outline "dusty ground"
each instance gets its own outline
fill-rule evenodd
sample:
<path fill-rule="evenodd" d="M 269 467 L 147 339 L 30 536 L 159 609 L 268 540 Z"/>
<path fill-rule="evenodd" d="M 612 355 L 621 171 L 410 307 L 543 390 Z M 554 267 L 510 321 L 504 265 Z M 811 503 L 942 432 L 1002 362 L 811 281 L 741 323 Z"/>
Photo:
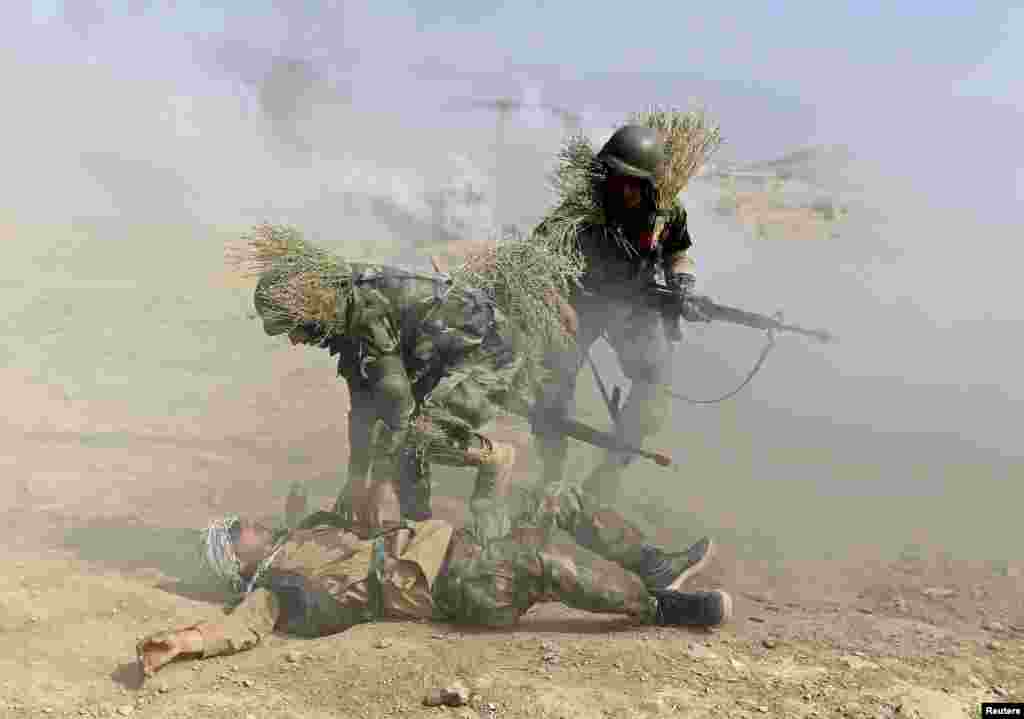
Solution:
<path fill-rule="evenodd" d="M 193 582 L 192 530 L 226 509 L 265 515 L 279 512 L 290 478 L 306 478 L 317 503 L 329 502 L 343 454 L 335 440 L 344 430 L 344 411 L 309 419 L 304 428 L 274 421 L 287 404 L 254 394 L 247 406 L 213 395 L 202 421 L 141 420 L 113 405 L 79 404 L 9 372 L 3 375 L 5 397 L 26 410 L 7 417 L 3 432 L 5 544 L 0 549 L 0 717 L 377 717 L 392 716 L 515 717 L 746 716 L 945 717 L 976 716 L 980 701 L 1005 697 L 1024 700 L 1024 579 L 1012 566 L 1004 571 L 925 555 L 887 564 L 851 556 L 767 572 L 758 562 L 726 545 L 698 586 L 723 586 L 735 592 L 738 613 L 733 623 L 715 634 L 632 627 L 617 619 L 576 613 L 558 605 L 539 606 L 515 631 L 481 632 L 429 624 L 380 624 L 313 641 L 275 637 L 264 647 L 244 655 L 171 667 L 143 685 L 133 662 L 134 643 L 141 635 L 217 613 L 217 598 L 203 593 Z M 325 388 L 323 373 L 302 371 L 302 356 L 283 355 L 282 382 L 291 383 L 291 404 L 336 391 L 343 410 L 345 392 L 336 383 Z M 423 708 L 426 690 L 461 680 L 474 692 L 469 705 L 459 708 Z M 437 512 L 457 520 L 462 512 L 458 499 L 440 497 Z"/>

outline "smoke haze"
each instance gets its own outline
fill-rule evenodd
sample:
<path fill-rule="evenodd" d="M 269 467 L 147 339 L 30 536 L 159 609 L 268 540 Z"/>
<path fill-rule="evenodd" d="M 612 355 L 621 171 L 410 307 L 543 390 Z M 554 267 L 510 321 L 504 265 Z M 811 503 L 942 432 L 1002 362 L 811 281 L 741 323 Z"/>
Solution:
<path fill-rule="evenodd" d="M 861 541 L 862 518 L 873 511 L 885 527 L 873 541 L 891 546 L 920 537 L 985 557 L 1003 557 L 1008 536 L 993 516 L 1012 523 L 1020 498 L 1019 401 L 1024 400 L 1019 351 L 1022 183 L 1021 88 L 1004 74 L 1023 23 L 1017 12 L 961 44 L 956 67 L 901 59 L 883 37 L 860 69 L 818 40 L 819 76 L 805 76 L 808 54 L 739 63 L 721 47 L 673 65 L 639 38 L 623 42 L 601 66 L 590 49 L 535 47 L 521 37 L 494 42 L 486 22 L 497 10 L 478 8 L 481 32 L 468 32 L 472 19 L 377 13 L 356 3 L 273 3 L 252 12 L 136 2 L 117 9 L 71 0 L 26 11 L 3 9 L 0 79 L 5 95 L 1 223 L 6 366 L 83 402 L 122 401 L 141 417 L 202 417 L 209 393 L 225 389 L 239 400 L 279 377 L 281 359 L 321 369 L 325 386 L 332 381 L 330 358 L 283 348 L 247 320 L 249 290 L 218 286 L 222 242 L 262 220 L 293 224 L 343 254 L 423 266 L 428 243 L 485 234 L 497 220 L 529 226 L 551 201 L 544 182 L 564 133 L 559 117 L 537 110 L 508 116 L 500 165 L 495 162 L 496 112 L 446 108 L 451 100 L 515 97 L 577 110 L 596 143 L 628 112 L 653 104 L 705 103 L 728 139 L 720 158 L 742 163 L 774 159 L 803 146 L 827 146 L 798 168 L 851 207 L 836 236 L 816 242 L 762 240 L 713 210 L 721 188 L 703 178 L 685 191 L 703 291 L 726 303 L 768 313 L 784 307 L 789 321 L 834 330 L 841 343 L 822 347 L 785 337 L 750 390 L 724 406 L 677 408 L 675 430 L 658 439 L 687 459 L 683 478 L 637 468 L 637 493 L 684 503 L 701 494 L 709 527 L 734 521 L 796 550 L 831 532 L 830 547 Z M 677 390 L 700 397 L 719 395 L 740 379 L 760 347 L 758 335 L 736 327 L 694 329 L 681 349 Z M 589 380 L 581 395 L 581 414 L 605 423 Z M 949 32 L 957 18 L 916 19 L 935 32 Z M 492 212 L 497 172 L 501 215 Z M 609 377 L 617 371 L 600 350 Z"/>

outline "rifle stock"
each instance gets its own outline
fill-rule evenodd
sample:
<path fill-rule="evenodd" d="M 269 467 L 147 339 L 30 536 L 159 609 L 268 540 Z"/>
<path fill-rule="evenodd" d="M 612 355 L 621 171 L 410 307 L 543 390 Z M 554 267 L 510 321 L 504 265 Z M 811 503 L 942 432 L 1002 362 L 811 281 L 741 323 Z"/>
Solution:
<path fill-rule="evenodd" d="M 569 418 L 554 419 L 545 417 L 545 424 L 564 435 L 593 446 L 609 450 L 630 453 L 650 460 L 661 466 L 671 466 L 673 462 L 672 458 L 666 453 L 649 451 L 642 448 L 620 442 L 615 435 L 601 431 L 579 421 Z"/>

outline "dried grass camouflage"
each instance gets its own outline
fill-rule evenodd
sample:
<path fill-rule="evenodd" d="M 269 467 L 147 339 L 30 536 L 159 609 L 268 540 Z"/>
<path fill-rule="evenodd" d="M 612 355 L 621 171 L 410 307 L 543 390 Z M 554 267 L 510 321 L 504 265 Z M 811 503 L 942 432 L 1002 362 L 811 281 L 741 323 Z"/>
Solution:
<path fill-rule="evenodd" d="M 449 368 L 423 411 L 431 421 L 413 429 L 410 442 L 434 461 L 454 461 L 473 436 L 474 424 L 449 402 L 446 386 L 469 386 L 499 412 L 526 413 L 535 389 L 546 375 L 542 362 L 552 342 L 572 344 L 564 329 L 558 303 L 552 299 L 552 292 L 565 297 L 583 269 L 579 255 L 563 251 L 540 238 L 511 235 L 465 257 L 465 262 L 450 273 L 451 287 L 448 293 L 451 321 L 458 323 L 459 299 L 479 289 L 494 299 L 501 316 L 502 336 L 511 346 L 515 361 L 501 360 L 491 352 L 476 353 L 458 366 Z M 345 335 L 354 330 L 345 326 L 347 321 L 359 322 L 347 308 L 360 304 L 353 294 L 353 266 L 304 240 L 297 229 L 266 224 L 258 226 L 227 250 L 228 262 L 237 273 L 261 273 L 254 298 L 261 316 L 287 328 L 302 324 L 315 324 L 325 337 Z"/>
<path fill-rule="evenodd" d="M 659 208 L 664 209 L 670 207 L 692 178 L 720 147 L 723 141 L 719 125 L 711 120 L 703 109 L 687 111 L 653 106 L 647 110 L 632 114 L 628 121 L 652 128 L 660 132 L 666 144 L 666 160 L 656 182 Z"/>
<path fill-rule="evenodd" d="M 573 244 L 553 242 L 543 236 L 527 236 L 513 232 L 498 240 L 493 245 L 468 253 L 464 262 L 451 272 L 454 290 L 477 289 L 487 292 L 521 335 L 518 350 L 526 352 L 539 361 L 540 355 L 550 343 L 568 344 L 572 339 L 565 333 L 561 315 L 554 295 L 566 298 L 583 273 L 585 260 Z"/>
<path fill-rule="evenodd" d="M 339 335 L 345 332 L 345 296 L 352 284 L 352 268 L 346 261 L 305 240 L 296 228 L 264 223 L 255 227 L 238 241 L 226 246 L 225 256 L 230 269 L 244 276 L 260 276 L 256 292 L 256 302 L 262 304 L 264 316 L 297 325 L 302 323 L 315 324 L 327 335 Z"/>
<path fill-rule="evenodd" d="M 546 348 L 551 342 L 568 343 L 572 341 L 565 333 L 557 303 L 552 300 L 552 292 L 565 297 L 583 272 L 583 259 L 573 246 L 552 243 L 544 238 L 510 234 L 483 249 L 470 253 L 462 264 L 451 271 L 452 291 L 483 290 L 490 296 L 515 328 L 517 349 L 539 363 Z M 352 282 L 352 268 L 346 261 L 304 240 L 300 232 L 292 227 L 262 224 L 226 248 L 226 259 L 232 270 L 239 274 L 262 277 L 255 298 L 263 304 L 264 316 L 296 324 L 315 323 L 326 335 L 340 335 L 345 333 L 345 299 Z"/>
<path fill-rule="evenodd" d="M 597 153 L 587 137 L 581 134 L 568 138 L 559 154 L 557 166 L 548 180 L 558 201 L 538 226 L 537 233 L 545 237 L 561 254 L 574 253 L 575 238 L 583 227 L 603 227 L 606 223 L 600 188 L 607 175 L 607 169 L 596 157 Z M 723 141 L 719 126 L 701 109 L 689 111 L 653 107 L 648 110 L 632 114 L 628 121 L 658 130 L 666 142 L 666 158 L 656 180 L 658 209 L 665 210 L 672 208 L 678 196 L 697 172 L 719 148 Z"/>

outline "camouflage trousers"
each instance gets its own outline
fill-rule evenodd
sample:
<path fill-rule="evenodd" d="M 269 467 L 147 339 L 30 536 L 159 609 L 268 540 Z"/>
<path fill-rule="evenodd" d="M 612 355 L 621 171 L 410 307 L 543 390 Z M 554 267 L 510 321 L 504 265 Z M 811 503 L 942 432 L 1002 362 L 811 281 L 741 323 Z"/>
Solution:
<path fill-rule="evenodd" d="M 574 490 L 538 497 L 531 512 L 517 520 L 509 536 L 482 544 L 468 533 L 458 532 L 452 542 L 447 563 L 434 585 L 433 596 L 438 618 L 447 621 L 494 626 L 512 625 L 537 602 L 557 601 L 580 610 L 628 615 L 643 621 L 652 621 L 656 606 L 640 575 L 636 573 L 641 564 L 644 544 L 642 533 L 613 510 L 594 506 L 589 498 Z M 574 541 L 558 542 L 553 533 L 558 528 L 568 533 Z"/>
<path fill-rule="evenodd" d="M 474 518 L 488 537 L 504 536 L 510 526 L 504 514 L 508 489 L 500 463 L 487 460 L 497 457 L 491 443 L 476 431 L 496 418 L 500 407 L 519 409 L 526 406 L 527 396 L 522 388 L 522 360 L 480 351 L 447 372 L 426 396 L 420 399 L 409 417 L 407 426 L 391 431 L 380 422 L 376 397 L 356 381 L 349 380 L 351 403 L 349 422 L 350 457 L 348 471 L 348 487 L 342 491 L 335 509 L 344 514 L 349 498 L 346 490 L 354 484 L 372 477 L 374 482 L 392 482 L 396 485 L 401 518 L 417 521 L 429 519 L 431 515 L 432 478 L 431 464 L 455 467 L 477 467 L 477 478 L 470 506 Z"/>
<path fill-rule="evenodd" d="M 348 379 L 350 406 L 348 421 L 349 458 L 346 478 L 351 481 L 355 478 L 368 478 L 372 463 L 373 433 L 378 414 L 372 393 L 358 382 Z"/>
<path fill-rule="evenodd" d="M 480 353 L 471 361 L 449 371 L 423 400 L 414 420 L 405 460 L 407 464 L 402 477 L 402 514 L 416 520 L 429 518 L 432 486 L 430 467 L 434 464 L 452 467 L 477 467 L 477 476 L 470 504 L 471 514 L 486 537 L 503 536 L 510 528 L 507 517 L 503 516 L 509 491 L 507 471 L 512 468 L 502 465 L 504 448 L 495 447 L 491 441 L 477 432 L 495 419 L 501 409 L 525 407 L 527 398 L 521 389 L 523 362 L 520 358 L 498 357 L 489 353 Z"/>
<path fill-rule="evenodd" d="M 544 416 L 563 417 L 570 414 L 575 398 L 577 379 L 592 345 L 604 335 L 615 353 L 624 374 L 632 383 L 627 400 L 619 411 L 616 433 L 623 443 L 638 445 L 666 425 L 670 417 L 670 401 L 662 386 L 671 380 L 671 347 L 666 335 L 664 320 L 660 312 L 613 299 L 592 299 L 582 298 L 576 307 L 578 319 L 577 343 L 572 349 L 550 352 L 545 362 L 552 379 L 540 389 L 537 403 L 539 411 L 534 422 L 537 449 L 543 464 L 543 481 L 548 484 L 561 484 L 568 451 L 568 439 L 544 425 Z M 584 488 L 608 504 L 617 504 L 621 498 L 623 472 L 635 457 L 622 452 L 608 452 L 604 460 L 581 484 Z"/>

